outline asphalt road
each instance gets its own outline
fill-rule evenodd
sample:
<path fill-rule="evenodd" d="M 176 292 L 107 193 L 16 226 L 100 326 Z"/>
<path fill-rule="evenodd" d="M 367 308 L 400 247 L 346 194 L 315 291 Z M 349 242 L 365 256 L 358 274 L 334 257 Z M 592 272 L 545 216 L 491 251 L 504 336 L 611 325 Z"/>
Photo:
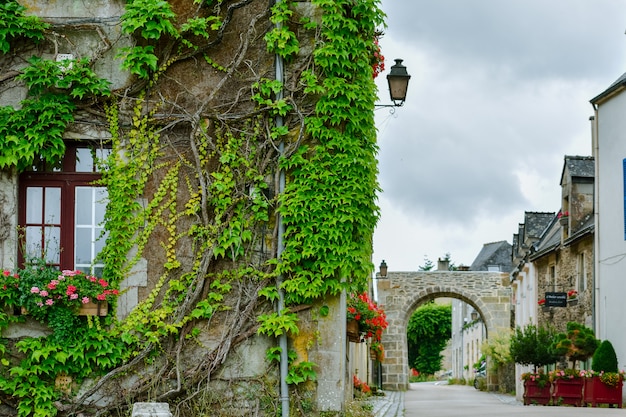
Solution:
<path fill-rule="evenodd" d="M 473 417 L 548 416 L 554 417 L 559 416 L 567 417 L 578 416 L 617 416 L 626 417 L 626 409 L 619 409 L 561 406 L 524 406 L 509 395 L 500 395 L 479 391 L 470 386 L 448 385 L 444 383 L 415 383 L 410 385 L 410 389 L 404 395 L 404 417 L 421 417 L 425 416 L 448 417 Z"/>

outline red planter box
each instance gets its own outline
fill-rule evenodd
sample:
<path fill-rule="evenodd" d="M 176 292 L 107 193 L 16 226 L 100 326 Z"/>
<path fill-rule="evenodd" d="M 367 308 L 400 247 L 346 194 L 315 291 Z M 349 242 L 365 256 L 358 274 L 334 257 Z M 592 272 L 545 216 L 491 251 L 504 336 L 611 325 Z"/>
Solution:
<path fill-rule="evenodd" d="M 584 401 L 585 405 L 590 404 L 595 407 L 599 404 L 609 404 L 609 406 L 616 405 L 620 408 L 622 408 L 622 387 L 624 381 L 620 380 L 617 386 L 613 387 L 607 385 L 602 382 L 598 375 L 590 378 L 584 378 Z"/>
<path fill-rule="evenodd" d="M 528 405 L 535 404 L 545 405 L 549 404 L 551 396 L 551 385 L 548 381 L 544 387 L 539 387 L 535 381 L 524 381 L 524 405 Z"/>
<path fill-rule="evenodd" d="M 575 378 L 571 379 L 556 379 L 553 384 L 554 388 L 552 396 L 554 405 L 566 404 L 578 406 L 582 406 L 583 402 L 583 390 L 584 378 Z"/>

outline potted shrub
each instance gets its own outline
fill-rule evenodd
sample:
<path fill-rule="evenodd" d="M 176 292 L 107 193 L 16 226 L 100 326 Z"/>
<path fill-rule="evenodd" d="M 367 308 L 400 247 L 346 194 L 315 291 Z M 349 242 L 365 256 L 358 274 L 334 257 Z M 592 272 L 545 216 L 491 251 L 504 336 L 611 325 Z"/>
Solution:
<path fill-rule="evenodd" d="M 585 373 L 584 386 L 584 404 L 590 404 L 595 407 L 599 404 L 607 404 L 611 407 L 615 405 L 622 409 L 622 396 L 623 372 L 618 371 L 618 363 L 615 351 L 610 341 L 604 340 L 596 350 L 592 358 L 592 370 Z"/>
<path fill-rule="evenodd" d="M 541 368 L 549 364 L 555 363 L 558 358 L 550 347 L 552 343 L 554 335 L 553 331 L 548 328 L 540 327 L 530 324 L 522 328 L 517 328 L 511 338 L 510 347 L 511 357 L 515 363 L 533 366 L 533 371 L 522 374 L 522 379 L 524 382 L 524 405 L 537 404 L 547 405 L 550 401 L 551 397 L 551 384 L 548 375 Z"/>
<path fill-rule="evenodd" d="M 584 381 L 582 377 L 585 374 L 575 368 L 577 361 L 583 361 L 592 356 L 598 346 L 599 342 L 595 337 L 593 330 L 577 322 L 568 322 L 566 333 L 560 333 L 556 335 L 552 347 L 555 354 L 565 357 L 572 362 L 572 369 L 557 370 L 552 373 L 553 391 L 552 395 L 554 404 L 569 404 L 579 406 L 583 404 L 583 385 Z"/>

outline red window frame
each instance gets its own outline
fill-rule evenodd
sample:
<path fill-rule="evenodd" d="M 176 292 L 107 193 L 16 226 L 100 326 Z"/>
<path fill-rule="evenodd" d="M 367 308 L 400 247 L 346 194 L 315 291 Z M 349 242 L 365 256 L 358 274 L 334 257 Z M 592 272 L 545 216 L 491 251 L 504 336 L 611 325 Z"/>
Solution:
<path fill-rule="evenodd" d="M 66 143 L 66 152 L 60 166 L 54 170 L 50 170 L 42 164 L 33 171 L 26 171 L 20 174 L 18 189 L 18 224 L 24 231 L 27 226 L 45 226 L 45 218 L 42 223 L 26 223 L 27 208 L 26 203 L 28 187 L 57 187 L 61 189 L 60 232 L 60 256 L 58 264 L 49 264 L 62 270 L 67 269 L 74 269 L 74 248 L 75 230 L 74 226 L 75 212 L 75 188 L 83 186 L 95 186 L 94 182 L 101 179 L 101 173 L 95 172 L 76 172 L 77 150 L 92 147 L 87 143 Z M 24 267 L 26 259 L 24 251 L 26 244 L 24 233 L 20 233 L 18 258 L 19 266 Z"/>

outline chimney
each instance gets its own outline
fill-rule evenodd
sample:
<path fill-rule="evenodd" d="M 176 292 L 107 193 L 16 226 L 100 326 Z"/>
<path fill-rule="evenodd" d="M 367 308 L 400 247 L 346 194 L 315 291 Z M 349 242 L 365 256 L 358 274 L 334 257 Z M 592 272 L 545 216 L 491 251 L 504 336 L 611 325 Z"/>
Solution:
<path fill-rule="evenodd" d="M 437 271 L 448 271 L 449 269 L 449 260 L 447 259 L 443 259 L 439 258 L 438 260 L 438 264 Z"/>

